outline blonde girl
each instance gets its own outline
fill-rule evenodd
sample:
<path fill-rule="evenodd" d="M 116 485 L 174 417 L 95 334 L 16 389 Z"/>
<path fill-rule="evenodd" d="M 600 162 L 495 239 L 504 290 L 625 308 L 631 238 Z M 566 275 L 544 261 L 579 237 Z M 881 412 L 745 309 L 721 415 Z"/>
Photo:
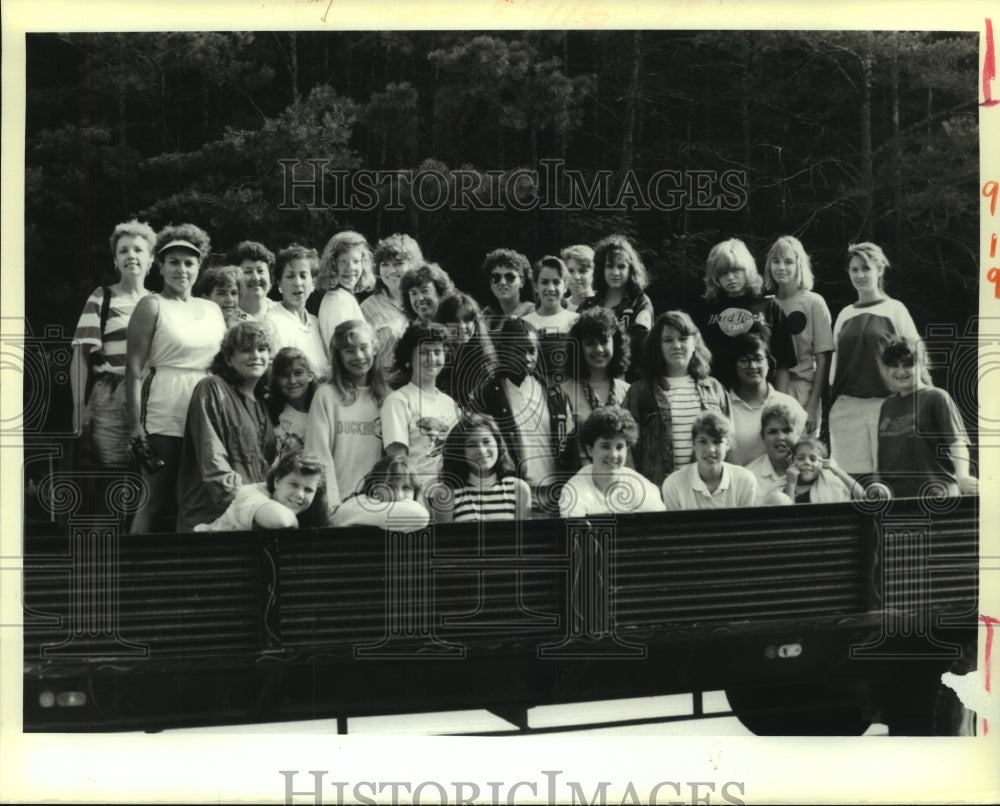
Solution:
<path fill-rule="evenodd" d="M 330 345 L 336 325 L 349 320 L 361 320 L 365 318 L 356 296 L 370 292 L 376 285 L 372 267 L 372 254 L 369 244 L 363 235 L 352 231 L 344 231 L 334 235 L 325 246 L 321 255 L 317 287 L 326 292 L 321 301 L 318 314 L 320 332 L 324 344 Z"/>
<path fill-rule="evenodd" d="M 834 348 L 831 314 L 824 298 L 813 291 L 814 279 L 809 257 L 798 239 L 786 234 L 777 239 L 766 255 L 764 267 L 764 288 L 775 293 L 768 314 L 772 331 L 770 348 L 776 362 L 774 383 L 777 390 L 792 395 L 807 412 L 805 434 L 818 437 L 821 424 L 821 401 L 826 385 L 830 359 Z"/>
<path fill-rule="evenodd" d="M 359 318 L 340 323 L 335 329 L 331 345 L 331 380 L 319 387 L 310 406 L 306 426 L 306 451 L 317 456 L 324 466 L 328 500 L 331 508 L 355 491 L 358 483 L 380 458 L 383 448 L 379 411 L 386 394 L 385 382 L 376 362 L 375 332 L 371 325 Z"/>
<path fill-rule="evenodd" d="M 693 313 L 693 318 L 712 357 L 712 373 L 728 389 L 735 383 L 734 369 L 733 338 L 745 333 L 761 333 L 769 344 L 770 333 L 766 321 L 766 303 L 762 293 L 763 281 L 757 269 L 755 260 L 742 240 L 731 238 L 712 247 L 706 260 L 705 293 L 701 304 Z"/>

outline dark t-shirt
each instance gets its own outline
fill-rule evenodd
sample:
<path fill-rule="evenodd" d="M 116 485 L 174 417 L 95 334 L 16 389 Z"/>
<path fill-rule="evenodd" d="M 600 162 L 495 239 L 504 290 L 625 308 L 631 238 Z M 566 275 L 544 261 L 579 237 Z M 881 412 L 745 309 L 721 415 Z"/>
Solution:
<path fill-rule="evenodd" d="M 892 395 L 885 400 L 880 409 L 878 431 L 878 472 L 880 479 L 890 487 L 895 497 L 916 496 L 927 482 L 937 482 L 948 486 L 952 494 L 957 492 L 953 461 L 946 455 L 939 455 L 939 448 L 943 449 L 957 441 L 968 441 L 965 429 L 956 406 L 948 394 L 940 389 L 929 387 L 919 389 L 906 396 Z"/>
<path fill-rule="evenodd" d="M 735 377 L 734 337 L 747 333 L 761 334 L 766 342 L 771 338 L 766 314 L 769 303 L 765 298 L 748 294 L 737 297 L 721 297 L 711 300 L 702 300 L 691 308 L 691 315 L 712 355 L 711 372 L 727 389 L 732 387 Z"/>

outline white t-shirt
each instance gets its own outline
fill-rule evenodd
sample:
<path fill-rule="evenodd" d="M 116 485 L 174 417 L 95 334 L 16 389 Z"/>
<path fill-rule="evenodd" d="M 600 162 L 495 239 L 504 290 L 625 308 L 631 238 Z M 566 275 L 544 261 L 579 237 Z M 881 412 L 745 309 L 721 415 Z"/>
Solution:
<path fill-rule="evenodd" d="M 698 472 L 697 463 L 693 462 L 672 473 L 664 480 L 662 487 L 662 497 L 667 511 L 698 509 L 717 509 L 755 506 L 757 494 L 757 484 L 755 476 L 746 468 L 724 462 L 721 480 L 715 491 L 710 492 Z"/>
<path fill-rule="evenodd" d="M 621 514 L 640 512 L 660 512 L 666 510 L 656 487 L 642 475 L 628 467 L 621 467 L 616 478 L 603 493 L 595 485 L 593 479 L 593 465 L 588 465 L 580 470 L 565 484 L 560 493 L 559 506 L 560 517 L 565 518 L 583 517 L 588 515 Z"/>
<path fill-rule="evenodd" d="M 328 291 L 321 300 L 318 316 L 320 333 L 324 344 L 328 350 L 335 329 L 340 323 L 351 320 L 365 320 L 362 310 L 354 295 L 342 287 L 338 287 Z"/>
<path fill-rule="evenodd" d="M 287 403 L 278 418 L 278 424 L 273 428 L 276 441 L 276 452 L 280 452 L 289 436 L 295 436 L 304 443 L 306 436 L 308 412 L 296 409 Z"/>
<path fill-rule="evenodd" d="M 283 347 L 294 347 L 300 349 L 308 358 L 314 373 L 320 382 L 330 377 L 330 360 L 320 332 L 317 316 L 306 312 L 306 322 L 297 314 L 279 304 L 270 308 L 265 319 L 265 326 L 269 329 L 273 341 L 272 350 L 274 355 Z"/>
<path fill-rule="evenodd" d="M 540 336 L 547 334 L 553 334 L 566 335 L 579 317 L 578 313 L 565 309 L 561 309 L 555 314 L 546 316 L 539 313 L 537 310 L 522 317 L 524 321 L 531 323 L 536 329 Z"/>
<path fill-rule="evenodd" d="M 410 382 L 386 397 L 381 409 L 381 417 L 383 444 L 387 447 L 396 442 L 407 447 L 411 466 L 418 477 L 421 488 L 438 477 L 442 463 L 442 449 L 446 435 L 458 420 L 459 412 L 454 400 L 447 394 L 438 390 L 425 391 Z"/>
<path fill-rule="evenodd" d="M 195 525 L 193 531 L 197 532 L 212 531 L 242 531 L 252 529 L 255 515 L 262 505 L 269 503 L 272 499 L 267 491 L 265 482 L 243 485 L 236 490 L 234 499 L 222 515 L 211 523 Z"/>

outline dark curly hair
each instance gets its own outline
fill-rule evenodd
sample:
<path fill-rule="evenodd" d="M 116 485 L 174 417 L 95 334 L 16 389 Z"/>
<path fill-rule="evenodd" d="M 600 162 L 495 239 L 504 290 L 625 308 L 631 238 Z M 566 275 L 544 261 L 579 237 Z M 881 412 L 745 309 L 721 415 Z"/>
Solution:
<path fill-rule="evenodd" d="M 189 242 L 198 250 L 200 257 L 199 266 L 208 256 L 211 249 L 211 243 L 209 235 L 202 229 L 196 225 L 188 223 L 177 225 L 169 225 L 165 227 L 157 234 L 155 250 L 156 262 L 162 265 L 162 259 L 159 252 L 168 242 L 176 240 L 183 240 Z"/>
<path fill-rule="evenodd" d="M 518 272 L 520 276 L 522 285 L 520 296 L 521 302 L 534 300 L 535 293 L 530 263 L 524 255 L 514 250 L 503 248 L 490 251 L 485 257 L 482 269 L 488 284 L 490 284 L 490 277 L 493 269 L 499 266 L 510 268 Z"/>
<path fill-rule="evenodd" d="M 604 276 L 607 259 L 619 251 L 625 255 L 630 265 L 630 269 L 626 289 L 626 296 L 636 296 L 645 290 L 648 284 L 648 274 L 637 251 L 624 235 L 614 234 L 603 238 L 594 249 L 594 270 L 593 285 L 597 300 L 603 300 L 607 294 L 608 288 L 605 276 Z"/>
<path fill-rule="evenodd" d="M 622 378 L 630 365 L 631 351 L 630 341 L 622 332 L 619 321 L 612 311 L 601 306 L 596 306 L 585 310 L 571 327 L 568 334 L 570 340 L 577 345 L 579 360 L 567 362 L 566 370 L 570 377 L 584 379 L 589 373 L 583 354 L 583 343 L 589 339 L 604 341 L 610 336 L 612 340 L 613 354 L 607 370 L 610 378 Z"/>
<path fill-rule="evenodd" d="M 230 258 L 230 262 L 237 265 L 241 264 L 245 260 L 260 261 L 266 263 L 270 274 L 273 270 L 275 263 L 275 255 L 262 244 L 255 241 L 246 240 L 241 242 L 231 251 Z"/>
<path fill-rule="evenodd" d="M 411 363 L 414 350 L 423 342 L 440 342 L 445 345 L 448 341 L 448 332 L 444 326 L 435 322 L 427 323 L 418 321 L 411 323 L 395 345 L 393 373 L 403 385 L 412 379 L 412 368 Z"/>
<path fill-rule="evenodd" d="M 629 411 L 619 406 L 609 405 L 594 410 L 587 418 L 581 426 L 580 438 L 581 444 L 589 448 L 593 446 L 597 440 L 603 438 L 610 439 L 620 435 L 624 436 L 629 447 L 634 446 L 638 439 L 639 433 L 637 424 Z"/>
<path fill-rule="evenodd" d="M 448 274 L 437 263 L 424 263 L 418 267 L 407 270 L 402 277 L 400 287 L 404 310 L 410 319 L 416 319 L 417 315 L 413 309 L 409 297 L 409 291 L 430 282 L 434 286 L 440 300 L 454 292 L 454 285 Z"/>

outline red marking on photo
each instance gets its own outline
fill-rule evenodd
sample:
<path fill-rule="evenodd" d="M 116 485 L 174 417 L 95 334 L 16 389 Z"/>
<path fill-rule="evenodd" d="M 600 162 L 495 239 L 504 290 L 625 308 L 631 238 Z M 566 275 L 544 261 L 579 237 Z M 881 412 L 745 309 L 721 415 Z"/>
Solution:
<path fill-rule="evenodd" d="M 986 634 L 984 646 L 984 685 L 987 695 L 991 689 L 991 662 L 992 646 L 994 634 L 994 625 L 1000 624 L 1000 619 L 990 616 L 986 616 L 980 615 L 979 619 L 986 626 Z M 983 722 L 983 731 L 984 735 L 988 735 L 988 722 L 984 717 Z"/>
<path fill-rule="evenodd" d="M 1000 104 L 1000 100 L 994 100 L 991 95 L 991 83 L 996 77 L 996 63 L 992 22 L 991 18 L 985 18 L 985 50 L 982 77 L 983 96 L 984 100 L 980 106 L 989 107 Z"/>

